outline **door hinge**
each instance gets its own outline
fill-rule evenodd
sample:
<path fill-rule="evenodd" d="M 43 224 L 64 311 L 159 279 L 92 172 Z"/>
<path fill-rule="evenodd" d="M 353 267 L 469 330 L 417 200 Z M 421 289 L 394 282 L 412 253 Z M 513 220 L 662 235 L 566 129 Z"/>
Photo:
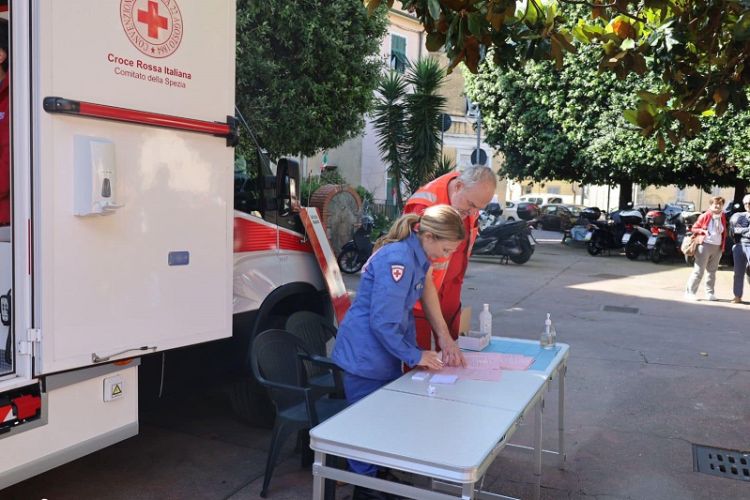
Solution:
<path fill-rule="evenodd" d="M 26 338 L 19 340 L 18 344 L 19 350 L 19 355 L 33 355 L 33 344 L 36 342 L 41 342 L 42 337 L 40 329 L 26 329 Z"/>

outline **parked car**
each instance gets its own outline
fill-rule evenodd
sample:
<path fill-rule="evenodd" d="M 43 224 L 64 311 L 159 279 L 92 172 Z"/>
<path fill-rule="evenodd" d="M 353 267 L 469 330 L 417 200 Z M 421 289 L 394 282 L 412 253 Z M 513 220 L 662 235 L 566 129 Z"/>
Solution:
<path fill-rule="evenodd" d="M 565 202 L 562 196 L 554 194 L 535 194 L 533 193 L 519 197 L 519 201 L 528 202 L 536 204 L 537 206 L 541 206 L 547 204 L 561 204 Z"/>
<path fill-rule="evenodd" d="M 505 203 L 505 208 L 503 211 L 503 218 L 508 221 L 521 220 L 530 221 L 534 219 L 538 216 L 539 208 L 536 204 L 524 201 L 509 201 Z"/>
<path fill-rule="evenodd" d="M 548 204 L 542 206 L 535 222 L 535 226 L 544 230 L 550 230 L 565 231 L 571 228 L 578 220 L 584 207 L 579 205 L 557 204 Z"/>

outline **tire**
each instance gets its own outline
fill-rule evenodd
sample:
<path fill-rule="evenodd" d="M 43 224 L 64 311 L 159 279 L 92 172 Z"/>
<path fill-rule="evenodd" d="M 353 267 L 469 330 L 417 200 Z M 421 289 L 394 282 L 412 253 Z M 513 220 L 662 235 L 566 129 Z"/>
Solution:
<path fill-rule="evenodd" d="M 358 258 L 358 253 L 356 249 L 350 249 L 342 250 L 337 259 L 340 270 L 349 274 L 357 273 L 362 268 L 363 264 Z"/>
<path fill-rule="evenodd" d="M 625 251 L 626 258 L 633 261 L 637 260 L 639 257 L 640 253 L 635 246 L 626 246 Z"/>
<path fill-rule="evenodd" d="M 663 257 L 661 249 L 662 245 L 657 241 L 657 242 L 652 250 L 649 250 L 649 257 L 652 262 L 656 264 L 660 263 L 662 261 Z"/>
<path fill-rule="evenodd" d="M 513 221 L 515 220 L 514 217 L 510 216 L 505 220 L 509 221 Z"/>
<path fill-rule="evenodd" d="M 599 243 L 599 237 L 592 237 L 592 240 L 588 242 L 587 246 L 587 250 L 590 255 L 595 256 L 599 255 L 603 250 Z"/>
<path fill-rule="evenodd" d="M 520 245 L 522 250 L 520 254 L 516 255 L 510 255 L 509 259 L 513 262 L 520 265 L 526 263 L 531 257 L 534 251 L 534 249 L 525 237 L 521 241 Z"/>
<path fill-rule="evenodd" d="M 235 381 L 228 388 L 228 392 L 229 398 L 233 412 L 239 419 L 245 423 L 255 427 L 272 429 L 275 418 L 275 412 L 273 404 L 270 399 L 265 388 L 258 383 L 252 375 Z"/>

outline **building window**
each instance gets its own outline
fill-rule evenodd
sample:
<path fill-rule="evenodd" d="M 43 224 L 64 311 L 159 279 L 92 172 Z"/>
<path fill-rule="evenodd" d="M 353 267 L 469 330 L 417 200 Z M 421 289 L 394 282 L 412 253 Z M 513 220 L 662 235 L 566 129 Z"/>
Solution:
<path fill-rule="evenodd" d="M 406 38 L 400 35 L 392 34 L 391 37 L 391 50 L 389 67 L 393 70 L 399 73 L 404 73 L 408 62 L 406 55 Z"/>

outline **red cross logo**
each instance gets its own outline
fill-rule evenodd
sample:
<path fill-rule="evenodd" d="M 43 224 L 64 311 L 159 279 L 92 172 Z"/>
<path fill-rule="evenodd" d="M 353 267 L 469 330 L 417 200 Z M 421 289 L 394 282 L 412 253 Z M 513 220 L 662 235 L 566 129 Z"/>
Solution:
<path fill-rule="evenodd" d="M 138 10 L 138 21 L 148 25 L 148 36 L 151 38 L 158 39 L 159 33 L 159 28 L 164 29 L 168 29 L 168 18 L 159 15 L 158 10 L 158 3 L 155 1 L 148 1 L 148 11 Z"/>
<path fill-rule="evenodd" d="M 393 280 L 396 282 L 401 281 L 399 280 L 403 277 L 404 271 L 404 266 L 402 265 L 392 265 L 391 268 L 391 272 Z"/>

